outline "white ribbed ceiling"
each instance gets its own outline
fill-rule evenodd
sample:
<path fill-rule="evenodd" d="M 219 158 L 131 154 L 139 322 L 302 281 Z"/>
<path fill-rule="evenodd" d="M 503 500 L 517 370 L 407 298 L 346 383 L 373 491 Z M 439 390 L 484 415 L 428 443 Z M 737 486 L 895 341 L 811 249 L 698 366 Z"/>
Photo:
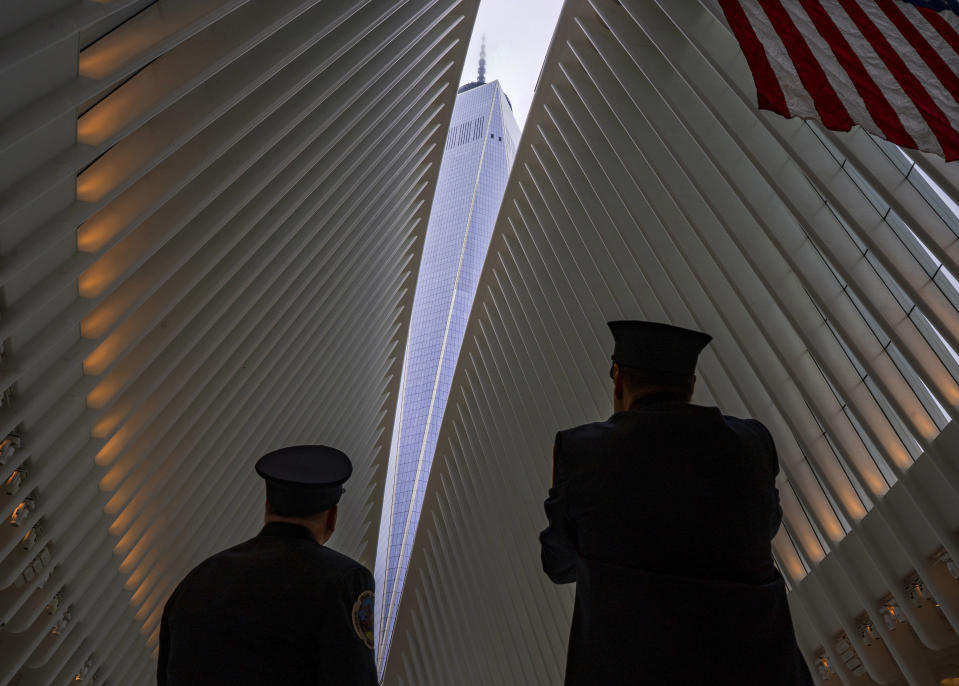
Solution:
<path fill-rule="evenodd" d="M 323 0 L 189 0 L 129 1 L 36 0 L 3 5 L 0 30 L 0 342 L 0 438 L 7 436 L 0 459 L 0 598 L 0 684 L 64 684 L 81 675 L 85 683 L 151 684 L 162 603 L 180 578 L 201 559 L 256 532 L 262 521 L 263 486 L 251 469 L 256 458 L 274 447 L 307 442 L 331 443 L 347 452 L 355 464 L 332 545 L 372 566 L 390 430 L 418 260 L 457 84 L 478 0 Z"/>
<path fill-rule="evenodd" d="M 713 0 L 568 0 L 546 61 L 517 155 L 474 304 L 438 445 L 386 672 L 386 684 L 557 684 L 562 678 L 574 587 L 553 587 L 540 569 L 537 533 L 542 529 L 554 431 L 611 414 L 608 319 L 649 318 L 710 331 L 716 338 L 701 360 L 697 401 L 763 420 L 776 438 L 782 466 L 779 484 L 786 519 L 773 548 L 788 581 L 801 649 L 817 676 L 828 662 L 827 683 L 936 685 L 959 670 L 959 430 L 952 419 L 959 410 L 959 217 L 943 197 L 959 198 L 959 166 L 875 140 L 859 129 L 842 135 L 756 110 L 752 80 L 741 52 Z M 716 626 L 690 633 L 690 650 Z"/>

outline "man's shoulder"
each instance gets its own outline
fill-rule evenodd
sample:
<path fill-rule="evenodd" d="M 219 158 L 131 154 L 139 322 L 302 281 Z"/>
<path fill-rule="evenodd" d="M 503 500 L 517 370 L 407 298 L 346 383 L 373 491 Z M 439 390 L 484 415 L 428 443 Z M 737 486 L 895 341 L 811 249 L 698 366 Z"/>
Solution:
<path fill-rule="evenodd" d="M 318 545 L 314 542 L 300 539 L 280 539 L 262 536 L 257 539 L 269 539 L 264 543 L 279 548 L 276 558 L 277 563 L 293 568 L 307 575 L 315 575 L 330 580 L 360 583 L 368 580 L 372 583 L 372 574 L 366 566 L 345 554 L 324 545 Z"/>
<path fill-rule="evenodd" d="M 729 426 L 743 427 L 744 429 L 756 432 L 768 432 L 768 431 L 763 423 L 757 419 L 747 417 L 743 418 L 724 414 L 723 419 Z"/>
<path fill-rule="evenodd" d="M 318 546 L 315 551 L 314 554 L 318 562 L 322 564 L 325 568 L 339 573 L 345 576 L 352 576 L 372 579 L 372 574 L 366 566 L 352 558 L 340 552 L 325 546 Z"/>
<path fill-rule="evenodd" d="M 556 436 L 556 453 L 569 454 L 584 450 L 594 455 L 598 446 L 608 442 L 610 448 L 623 446 L 639 440 L 645 444 L 678 441 L 683 438 L 712 445 L 717 441 L 724 445 L 730 438 L 764 451 L 775 450 L 770 432 L 760 420 L 724 415 L 717 407 L 696 405 L 689 403 L 677 403 L 666 406 L 639 407 L 615 413 L 606 420 L 583 424 L 559 431 Z"/>
<path fill-rule="evenodd" d="M 616 412 L 605 420 L 583 424 L 559 431 L 557 435 L 560 440 L 565 439 L 575 441 L 617 436 L 625 432 L 632 432 L 643 427 L 656 428 L 668 423 L 714 422 L 721 416 L 717 408 L 676 402 L 663 405 L 637 407 L 627 410 Z"/>
<path fill-rule="evenodd" d="M 243 553 L 252 549 L 255 545 L 256 538 L 251 538 L 228 548 L 219 551 L 210 555 L 194 566 L 183 579 L 180 585 L 186 584 L 204 576 L 206 573 L 216 569 L 224 564 L 229 564 L 230 560 Z"/>
<path fill-rule="evenodd" d="M 566 441 L 587 438 L 591 438 L 602 434 L 608 432 L 611 428 L 608 421 L 602 421 L 600 422 L 594 422 L 580 425 L 561 430 L 557 432 L 557 438 L 559 441 L 568 440 Z"/>
<path fill-rule="evenodd" d="M 753 455 L 762 458 L 768 466 L 771 474 L 774 478 L 779 472 L 778 454 L 774 440 L 770 431 L 761 421 L 751 418 L 740 418 L 728 416 L 724 416 L 725 423 L 739 439 L 740 445 L 751 451 Z"/>
<path fill-rule="evenodd" d="M 180 587 L 203 586 L 210 579 L 218 579 L 225 574 L 233 576 L 245 569 L 255 575 L 265 565 L 275 568 L 289 568 L 294 571 L 344 579 L 354 579 L 358 582 L 372 581 L 372 575 L 367 567 L 350 557 L 331 548 L 300 539 L 286 539 L 260 535 L 209 556 L 193 568 L 180 583 Z"/>
<path fill-rule="evenodd" d="M 724 415 L 723 420 L 730 429 L 741 437 L 749 438 L 756 441 L 765 446 L 772 446 L 772 435 L 766 426 L 759 420 L 752 418 L 741 418 L 733 416 Z"/>
<path fill-rule="evenodd" d="M 606 447 L 616 440 L 619 430 L 610 420 L 584 424 L 568 428 L 557 432 L 554 444 L 554 463 L 558 469 L 578 469 L 584 466 L 586 462 L 595 465 L 595 456 L 599 454 L 604 455 L 608 452 Z"/>

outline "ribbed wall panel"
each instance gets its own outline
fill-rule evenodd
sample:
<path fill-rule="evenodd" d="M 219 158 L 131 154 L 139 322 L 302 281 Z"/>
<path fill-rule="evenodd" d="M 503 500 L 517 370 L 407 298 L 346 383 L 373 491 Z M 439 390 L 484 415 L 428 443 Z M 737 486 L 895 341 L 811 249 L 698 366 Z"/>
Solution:
<path fill-rule="evenodd" d="M 386 673 L 387 684 L 556 684 L 562 679 L 574 587 L 554 587 L 541 571 L 537 533 L 546 525 L 542 505 L 549 484 L 553 433 L 612 413 L 607 319 L 648 318 L 706 330 L 716 337 L 701 359 L 696 401 L 760 419 L 771 428 L 780 453 L 784 523 L 773 548 L 787 581 L 802 652 L 823 683 L 936 685 L 959 670 L 959 431 L 952 419 L 959 408 L 959 259 L 959 217 L 946 198 L 959 199 L 959 167 L 873 139 L 859 129 L 843 134 L 756 110 L 752 76 L 714 1 L 567 0 L 537 88 L 481 279 L 444 420 Z M 690 633 L 690 650 L 714 628 Z"/>
<path fill-rule="evenodd" d="M 160 613 L 173 586 L 202 558 L 253 535 L 262 523 L 263 485 L 251 470 L 256 457 L 279 446 L 319 441 L 341 447 L 355 463 L 332 546 L 372 566 L 393 413 L 418 261 L 457 84 L 476 11 L 477 0 L 411 0 L 385 3 L 360 0 L 116 0 L 106 3 L 48 1 L 27 4 L 2 16 L 0 46 L 0 342 L 0 439 L 6 435 L 0 465 L 0 659 L 0 684 L 64 684 L 75 679 L 125 685 L 152 682 Z"/>

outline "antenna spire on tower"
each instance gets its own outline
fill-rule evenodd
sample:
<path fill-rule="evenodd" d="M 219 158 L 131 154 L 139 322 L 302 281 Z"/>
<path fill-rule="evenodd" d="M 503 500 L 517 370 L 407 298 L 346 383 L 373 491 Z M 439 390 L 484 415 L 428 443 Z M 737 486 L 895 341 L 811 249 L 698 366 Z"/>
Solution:
<path fill-rule="evenodd" d="M 485 76 L 486 74 L 486 63 L 485 34 L 482 35 L 479 61 L 478 76 L 477 81 L 481 84 L 486 82 Z"/>

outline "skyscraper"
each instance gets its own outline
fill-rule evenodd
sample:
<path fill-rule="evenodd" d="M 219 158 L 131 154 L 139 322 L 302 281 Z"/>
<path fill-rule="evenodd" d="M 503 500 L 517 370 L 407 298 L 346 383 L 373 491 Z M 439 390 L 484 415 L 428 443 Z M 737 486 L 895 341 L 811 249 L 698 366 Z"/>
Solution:
<path fill-rule="evenodd" d="M 378 660 L 384 663 L 401 594 L 441 422 L 477 284 L 520 135 L 510 104 L 498 81 L 485 82 L 485 53 L 481 53 L 478 79 L 458 89 L 427 232 L 414 302 L 392 441 L 376 566 L 378 589 L 377 599 L 380 634 Z"/>

